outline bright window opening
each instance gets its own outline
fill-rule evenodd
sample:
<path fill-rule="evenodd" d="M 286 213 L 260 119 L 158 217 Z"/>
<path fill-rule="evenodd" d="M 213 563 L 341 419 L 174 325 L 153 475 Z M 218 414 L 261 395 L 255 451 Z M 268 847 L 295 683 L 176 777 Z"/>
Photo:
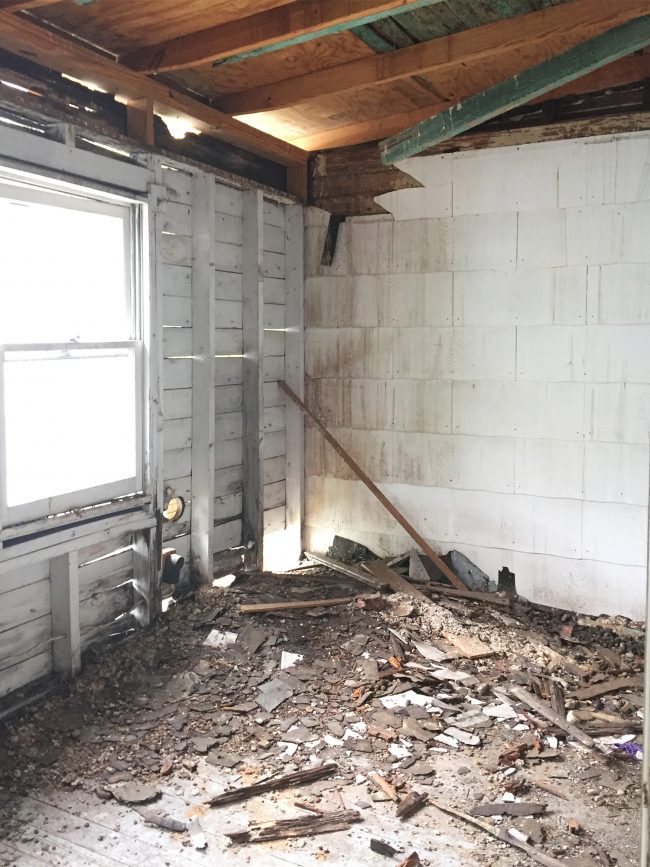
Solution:
<path fill-rule="evenodd" d="M 134 257 L 137 241 L 137 205 L 0 180 L 0 446 L 0 496 L 3 524 L 16 523 L 98 503 L 142 490 L 142 434 L 140 425 L 142 397 L 141 351 Z"/>

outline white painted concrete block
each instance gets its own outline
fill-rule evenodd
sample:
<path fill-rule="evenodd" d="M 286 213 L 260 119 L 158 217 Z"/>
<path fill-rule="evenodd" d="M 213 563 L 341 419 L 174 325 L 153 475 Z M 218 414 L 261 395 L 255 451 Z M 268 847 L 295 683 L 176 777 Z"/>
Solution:
<path fill-rule="evenodd" d="M 554 283 L 554 308 L 553 323 L 558 324 L 584 324 L 586 320 L 587 297 L 588 287 L 588 269 L 584 266 L 574 266 L 570 267 L 553 269 Z"/>
<path fill-rule="evenodd" d="M 316 329 L 312 328 L 307 330 L 305 337 L 305 369 L 308 376 L 319 378 L 336 376 L 339 370 L 338 355 L 338 329 Z"/>
<path fill-rule="evenodd" d="M 607 324 L 627 324 L 650 323 L 650 264 L 615 264 L 604 265 L 599 269 L 597 287 L 597 303 L 593 312 L 594 321 Z"/>
<path fill-rule="evenodd" d="M 305 324 L 306 328 L 326 327 L 337 327 L 341 320 L 341 297 L 347 296 L 347 285 L 350 279 L 346 277 L 317 276 L 306 279 L 304 284 Z"/>
<path fill-rule="evenodd" d="M 551 326 L 525 326 L 517 328 L 517 379 L 544 382 L 563 382 L 578 381 L 583 378 L 585 366 L 586 339 L 584 326 L 570 326 L 555 325 Z"/>
<path fill-rule="evenodd" d="M 341 382 L 342 402 L 342 417 L 341 426 L 357 429 L 388 431 L 392 429 L 392 383 L 383 379 L 346 379 Z"/>
<path fill-rule="evenodd" d="M 450 365 L 448 375 L 451 379 L 473 380 L 478 379 L 487 380 L 492 379 L 504 381 L 515 379 L 516 345 L 516 329 L 511 326 L 499 326 L 497 327 L 477 327 L 457 328 L 452 330 L 452 339 Z"/>
<path fill-rule="evenodd" d="M 559 152 L 558 171 L 559 193 L 559 207 L 579 207 L 614 202 L 616 185 L 616 160 L 617 142 L 592 139 L 583 139 L 567 143 Z"/>
<path fill-rule="evenodd" d="M 452 294 L 453 274 L 449 272 L 438 272 L 426 274 L 407 274 L 375 278 L 379 282 L 378 291 L 380 295 L 379 308 L 379 324 L 386 326 L 411 327 L 426 326 L 450 326 L 452 322 Z M 374 278 L 359 278 L 357 282 Z"/>
<path fill-rule="evenodd" d="M 650 325 L 596 325 L 586 328 L 585 379 L 591 382 L 607 382 L 650 383 Z"/>
<path fill-rule="evenodd" d="M 542 211 L 523 212 L 518 215 L 517 244 L 517 256 L 518 266 L 527 268 L 536 267 L 552 268 L 567 265 L 566 211 L 557 209 L 550 209 Z"/>
<path fill-rule="evenodd" d="M 585 437 L 590 440 L 605 442 L 647 444 L 650 427 L 650 385 L 610 383 L 587 385 L 585 395 Z"/>
<path fill-rule="evenodd" d="M 359 276 L 349 280 L 346 286 L 340 294 L 340 301 L 339 324 L 343 326 L 350 326 L 362 328 L 375 327 L 380 324 L 379 319 L 379 309 L 382 298 L 382 282 L 383 278 L 374 276 Z"/>
<path fill-rule="evenodd" d="M 558 441 L 547 439 L 517 439 L 515 451 L 515 493 L 547 497 L 578 499 L 583 498 L 583 466 L 584 444 L 580 442 Z"/>
<path fill-rule="evenodd" d="M 395 225 L 392 221 L 382 220 L 365 221 L 354 219 L 343 224 L 349 227 L 349 253 L 350 273 L 356 275 L 387 274 L 393 272 L 393 236 Z"/>
<path fill-rule="evenodd" d="M 616 160 L 616 202 L 637 202 L 650 200 L 650 137 L 646 132 L 640 136 L 622 137 L 617 141 Z"/>
<path fill-rule="evenodd" d="M 583 427 L 584 387 L 581 383 L 491 382 L 455 382 L 453 386 L 453 433 L 493 436 L 509 436 L 566 440 L 583 440 Z"/>
<path fill-rule="evenodd" d="M 366 360 L 365 337 L 366 333 L 375 331 L 375 329 L 345 328 L 338 328 L 337 332 L 338 338 L 338 368 L 332 375 L 339 376 L 343 373 L 352 378 L 362 378 L 366 376 Z"/>
<path fill-rule="evenodd" d="M 306 382 L 306 401 L 318 417 L 326 426 L 333 427 L 341 426 L 343 422 L 342 380 L 337 378 L 317 378 L 309 377 Z"/>
<path fill-rule="evenodd" d="M 449 256 L 453 270 L 472 270 L 498 268 L 508 269 L 515 267 L 517 252 L 517 215 L 513 213 L 505 213 L 495 216 L 490 214 L 455 217 L 450 223 L 449 232 Z"/>
<path fill-rule="evenodd" d="M 410 175 L 423 184 L 422 188 L 407 189 L 376 196 L 374 200 L 392 214 L 396 220 L 408 220 L 434 218 L 452 215 L 452 158 L 450 154 L 437 156 L 417 157 L 408 159 L 396 164 L 396 168 Z"/>
<path fill-rule="evenodd" d="M 624 209 L 631 207 L 627 205 L 602 205 L 590 207 L 566 209 L 566 233 L 567 263 L 571 265 L 595 265 L 622 261 L 625 234 L 625 224 Z"/>
<path fill-rule="evenodd" d="M 458 153 L 454 155 L 453 188 L 453 215 L 472 214 L 496 214 L 504 212 L 538 210 L 557 206 L 558 168 L 557 152 L 547 150 L 509 147 L 482 151 Z"/>
<path fill-rule="evenodd" d="M 407 273 L 431 273 L 435 271 L 447 271 L 450 267 L 450 219 L 432 219 L 430 220 L 414 220 L 395 222 L 394 227 L 392 257 L 392 273 L 400 274 Z"/>
<path fill-rule="evenodd" d="M 427 433 L 447 433 L 451 431 L 452 415 L 452 382 L 445 381 L 394 380 L 390 385 L 392 389 L 392 428 L 397 431 L 409 431 Z"/>
<path fill-rule="evenodd" d="M 481 491 L 512 492 L 514 488 L 514 440 L 494 437 L 471 437 L 410 433 L 395 433 L 393 437 L 393 477 L 401 483 Z"/>
<path fill-rule="evenodd" d="M 394 349 L 393 351 L 395 329 L 386 328 L 363 329 L 363 377 L 377 379 L 392 379 L 394 374 Z"/>
<path fill-rule="evenodd" d="M 634 566 L 644 566 L 646 561 L 647 508 L 627 504 L 599 503 L 585 501 L 583 505 L 582 556 L 602 562 Z"/>
<path fill-rule="evenodd" d="M 588 442 L 585 446 L 585 498 L 589 500 L 615 503 L 619 502 L 647 507 L 648 499 L 648 473 L 649 457 L 647 445 Z"/>
<path fill-rule="evenodd" d="M 648 244 L 648 238 L 650 234 L 650 203 L 644 201 L 639 203 L 623 204 L 619 206 L 623 212 L 623 235 L 621 257 L 613 260 L 614 262 L 641 263 L 650 263 L 650 244 Z"/>

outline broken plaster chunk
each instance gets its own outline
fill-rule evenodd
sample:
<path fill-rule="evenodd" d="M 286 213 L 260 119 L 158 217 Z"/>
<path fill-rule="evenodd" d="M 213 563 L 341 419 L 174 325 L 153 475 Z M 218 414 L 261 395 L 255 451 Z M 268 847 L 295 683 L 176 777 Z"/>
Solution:
<path fill-rule="evenodd" d="M 388 750 L 395 758 L 400 759 L 408 758 L 411 754 L 410 750 L 403 741 L 401 744 L 389 744 Z"/>
<path fill-rule="evenodd" d="M 445 734 L 436 735 L 434 739 L 438 742 L 442 743 L 454 749 L 459 749 L 459 742 L 456 738 L 449 736 Z"/>
<path fill-rule="evenodd" d="M 477 736 L 458 728 L 452 726 L 444 730 L 444 734 L 468 746 L 479 746 L 481 743 L 481 739 Z"/>
<path fill-rule="evenodd" d="M 294 695 L 294 691 L 280 678 L 276 678 L 263 684 L 259 689 L 256 701 L 258 705 L 268 712 L 271 712 L 287 699 Z"/>
<path fill-rule="evenodd" d="M 298 662 L 303 661 L 304 657 L 300 654 L 282 651 L 281 656 L 281 661 L 280 665 L 281 671 L 292 667 Z"/>
<path fill-rule="evenodd" d="M 126 783 L 111 787 L 110 791 L 115 799 L 124 804 L 137 804 L 151 801 L 158 797 L 159 793 L 158 789 L 152 785 L 143 785 L 135 783 Z"/>
<path fill-rule="evenodd" d="M 494 704 L 486 706 L 482 708 L 482 713 L 487 716 L 499 719 L 513 719 L 518 718 L 518 712 L 510 705 L 502 703 L 503 704 Z"/>
<path fill-rule="evenodd" d="M 410 704 L 417 705 L 425 707 L 431 705 L 431 697 L 422 695 L 412 690 L 407 691 L 393 695 L 385 696 L 380 699 L 382 706 L 387 709 L 403 708 Z"/>
<path fill-rule="evenodd" d="M 234 645 L 237 639 L 237 633 L 229 632 L 223 632 L 217 629 L 212 629 L 204 641 L 204 646 L 214 649 L 224 649 L 232 645 Z"/>

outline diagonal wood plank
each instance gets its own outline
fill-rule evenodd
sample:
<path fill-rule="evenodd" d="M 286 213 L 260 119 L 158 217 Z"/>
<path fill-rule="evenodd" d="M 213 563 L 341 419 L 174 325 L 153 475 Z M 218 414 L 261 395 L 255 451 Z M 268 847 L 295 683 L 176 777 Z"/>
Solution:
<path fill-rule="evenodd" d="M 608 0 L 577 0 L 513 19 L 503 20 L 379 55 L 373 55 L 225 96 L 219 100 L 219 108 L 232 115 L 274 110 L 332 94 L 350 91 L 387 83 L 422 73 L 438 74 L 461 69 L 471 63 L 493 59 L 496 66 L 504 56 L 520 55 L 528 61 L 526 65 L 552 57 L 564 48 L 569 48 L 618 24 L 648 12 L 647 0 L 619 0 L 615 5 Z"/>
<path fill-rule="evenodd" d="M 388 165 L 419 153 L 423 150 L 455 136 L 603 66 L 643 48 L 650 44 L 650 14 L 610 30 L 545 62 L 527 69 L 521 73 L 486 90 L 380 143 L 382 161 Z"/>
<path fill-rule="evenodd" d="M 160 72 L 198 65 L 213 61 L 238 61 L 344 31 L 397 14 L 432 5 L 442 0 L 328 0 L 327 4 L 318 0 L 296 0 L 280 7 L 255 14 L 128 53 L 120 58 L 123 63 L 138 71 Z"/>
<path fill-rule="evenodd" d="M 91 49 L 36 24 L 26 16 L 0 11 L 0 48 L 27 58 L 51 69 L 94 83 L 109 92 L 120 96 L 128 103 L 145 98 L 152 98 L 156 112 L 179 116 L 192 121 L 195 128 L 214 137 L 285 165 L 306 165 L 307 153 L 296 147 L 251 127 L 170 87 L 132 70 Z"/>

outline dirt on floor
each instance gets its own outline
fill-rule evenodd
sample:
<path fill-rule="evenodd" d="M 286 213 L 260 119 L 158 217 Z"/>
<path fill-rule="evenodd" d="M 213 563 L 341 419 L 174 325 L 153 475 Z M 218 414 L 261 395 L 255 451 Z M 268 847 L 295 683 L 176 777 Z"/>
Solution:
<path fill-rule="evenodd" d="M 465 814 L 447 819 L 466 840 L 474 863 L 513 865 L 532 863 L 530 853 L 513 847 L 513 839 L 574 867 L 630 866 L 639 858 L 644 633 L 622 618 L 590 618 L 531 605 L 524 600 L 494 594 L 492 602 L 450 597 L 430 584 L 431 603 L 401 594 L 374 593 L 351 579 L 318 567 L 287 575 L 242 574 L 228 587 L 204 588 L 173 602 L 153 629 L 89 654 L 80 677 L 0 727 L 0 838 L 18 840 L 23 832 L 18 809 L 22 798 L 47 787 L 81 792 L 100 801 L 113 798 L 138 808 L 155 806 L 156 793 L 170 775 L 193 784 L 207 764 L 220 770 L 233 788 L 333 761 L 338 767 L 324 779 L 295 788 L 293 798 L 313 810 L 301 809 L 273 794 L 267 804 L 278 816 L 317 816 L 324 806 L 357 811 L 359 819 L 391 817 L 420 794 L 422 804 L 405 822 L 418 826 L 423 815 L 438 815 L 438 805 Z M 259 614 L 240 613 L 241 604 L 357 597 L 347 604 Z M 389 863 L 387 854 L 368 850 L 368 864 Z M 400 851 L 391 858 L 397 864 L 410 853 Z M 468 813 L 488 829 L 469 824 Z"/>

